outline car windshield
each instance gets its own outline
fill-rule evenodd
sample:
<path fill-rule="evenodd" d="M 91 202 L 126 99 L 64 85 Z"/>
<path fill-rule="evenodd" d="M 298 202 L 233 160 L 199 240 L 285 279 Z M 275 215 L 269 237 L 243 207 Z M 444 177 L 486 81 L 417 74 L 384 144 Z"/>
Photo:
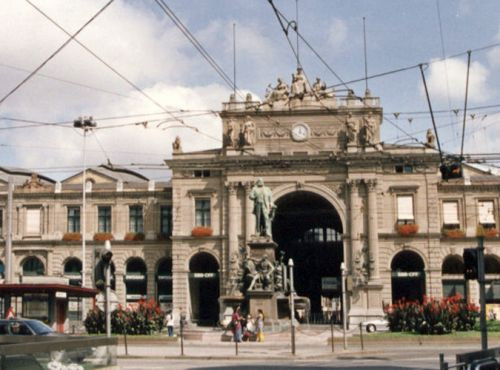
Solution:
<path fill-rule="evenodd" d="M 34 321 L 29 320 L 31 321 L 28 321 L 29 326 L 35 331 L 36 335 L 45 335 L 53 333 L 53 329 L 48 326 L 42 322 L 33 320 Z"/>

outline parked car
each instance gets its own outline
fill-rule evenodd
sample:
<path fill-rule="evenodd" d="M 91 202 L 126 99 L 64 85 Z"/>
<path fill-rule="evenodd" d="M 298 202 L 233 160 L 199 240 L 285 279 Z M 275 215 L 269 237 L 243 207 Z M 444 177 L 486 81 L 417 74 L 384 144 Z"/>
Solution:
<path fill-rule="evenodd" d="M 6 319 L 0 320 L 0 335 L 61 335 L 55 332 L 52 328 L 42 322 L 38 320 L 32 319 L 16 318 L 14 319 Z"/>
<path fill-rule="evenodd" d="M 371 319 L 373 320 L 368 320 L 363 322 L 361 326 L 365 328 L 366 332 L 370 333 L 380 331 L 389 331 L 389 324 L 387 320 L 385 319 Z"/>

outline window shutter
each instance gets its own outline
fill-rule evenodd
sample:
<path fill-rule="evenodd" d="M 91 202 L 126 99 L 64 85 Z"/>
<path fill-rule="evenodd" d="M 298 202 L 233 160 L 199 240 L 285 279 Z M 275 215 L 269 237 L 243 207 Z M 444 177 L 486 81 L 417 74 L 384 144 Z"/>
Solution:
<path fill-rule="evenodd" d="M 408 196 L 404 195 L 406 196 L 397 196 L 397 202 L 398 220 L 414 220 L 413 207 L 413 196 L 409 195 Z"/>
<path fill-rule="evenodd" d="M 479 223 L 482 224 L 495 224 L 494 211 L 494 205 L 493 201 L 479 201 L 478 203 Z"/>
<path fill-rule="evenodd" d="M 40 209 L 36 208 L 38 209 L 27 209 L 26 216 L 27 214 L 26 227 L 26 233 L 29 234 L 36 234 L 36 235 L 40 234 L 40 221 L 41 223 L 40 215 Z"/>
<path fill-rule="evenodd" d="M 443 202 L 443 220 L 444 224 L 459 224 L 458 213 L 458 202 L 456 201 L 445 201 L 447 202 Z"/>

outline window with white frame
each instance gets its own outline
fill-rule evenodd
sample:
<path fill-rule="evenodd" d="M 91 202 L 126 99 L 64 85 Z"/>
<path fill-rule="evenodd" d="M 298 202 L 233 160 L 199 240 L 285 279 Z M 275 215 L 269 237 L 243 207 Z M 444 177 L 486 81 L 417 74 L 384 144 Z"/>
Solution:
<path fill-rule="evenodd" d="M 494 202 L 491 200 L 482 200 L 478 201 L 478 211 L 479 223 L 485 227 L 494 227 L 496 226 L 494 210 Z"/>
<path fill-rule="evenodd" d="M 144 229 L 143 226 L 143 206 L 141 205 L 134 205 L 129 207 L 129 231 L 131 232 L 138 233 L 142 233 Z"/>
<path fill-rule="evenodd" d="M 413 223 L 414 221 L 413 195 L 397 195 L 397 219 L 398 223 L 402 224 L 409 223 Z"/>
<path fill-rule="evenodd" d="M 210 199 L 209 199 L 203 198 L 205 199 L 196 199 L 195 202 L 195 226 L 203 226 L 207 227 L 211 226 L 210 203 Z"/>
<path fill-rule="evenodd" d="M 109 206 L 99 206 L 98 209 L 98 232 L 111 232 L 111 207 Z"/>
<path fill-rule="evenodd" d="M 26 211 L 26 229 L 25 227 L 26 234 L 31 235 L 40 235 L 41 231 L 41 209 L 39 208 L 27 208 Z"/>
<path fill-rule="evenodd" d="M 444 228 L 459 228 L 460 226 L 458 207 L 458 201 L 454 200 L 447 201 L 443 201 L 442 205 L 443 217 L 443 224 Z"/>

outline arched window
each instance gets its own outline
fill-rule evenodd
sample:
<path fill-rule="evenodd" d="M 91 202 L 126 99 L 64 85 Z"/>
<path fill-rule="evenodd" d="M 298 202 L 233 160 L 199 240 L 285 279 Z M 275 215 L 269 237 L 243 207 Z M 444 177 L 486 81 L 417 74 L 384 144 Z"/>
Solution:
<path fill-rule="evenodd" d="M 5 269 L 4 265 L 2 261 L 0 261 L 0 277 L 1 279 L 5 278 Z"/>
<path fill-rule="evenodd" d="M 45 274 L 45 271 L 43 263 L 41 262 L 39 258 L 35 257 L 29 257 L 24 260 L 22 267 L 23 271 L 23 276 L 40 276 Z"/>
<path fill-rule="evenodd" d="M 485 289 L 486 287 L 486 303 L 500 303 L 500 282 L 498 281 L 498 275 L 500 275 L 500 258 L 495 255 L 488 254 L 484 256 L 484 260 L 486 280 Z M 497 276 L 491 276 L 496 274 Z"/>
<path fill-rule="evenodd" d="M 147 292 L 147 270 L 146 265 L 141 258 L 133 258 L 128 261 L 126 268 L 125 282 L 126 288 L 126 302 L 135 302 L 141 299 L 145 299 Z"/>
<path fill-rule="evenodd" d="M 421 257 L 416 252 L 405 250 L 398 253 L 393 259 L 391 264 L 392 276 L 392 296 L 393 302 L 397 301 L 403 298 L 407 300 L 417 300 L 421 301 L 425 292 L 425 280 L 424 263 Z"/>
<path fill-rule="evenodd" d="M 219 308 L 218 302 L 219 296 L 219 266 L 218 262 L 211 254 L 204 252 L 200 252 L 193 256 L 189 263 L 189 269 L 190 271 L 189 278 L 191 301 L 191 306 L 192 318 L 200 325 L 215 325 L 218 320 Z"/>
<path fill-rule="evenodd" d="M 64 276 L 69 279 L 70 286 L 71 285 L 80 286 L 81 284 L 81 280 L 82 262 L 77 258 L 72 258 L 68 259 L 64 266 Z"/>

